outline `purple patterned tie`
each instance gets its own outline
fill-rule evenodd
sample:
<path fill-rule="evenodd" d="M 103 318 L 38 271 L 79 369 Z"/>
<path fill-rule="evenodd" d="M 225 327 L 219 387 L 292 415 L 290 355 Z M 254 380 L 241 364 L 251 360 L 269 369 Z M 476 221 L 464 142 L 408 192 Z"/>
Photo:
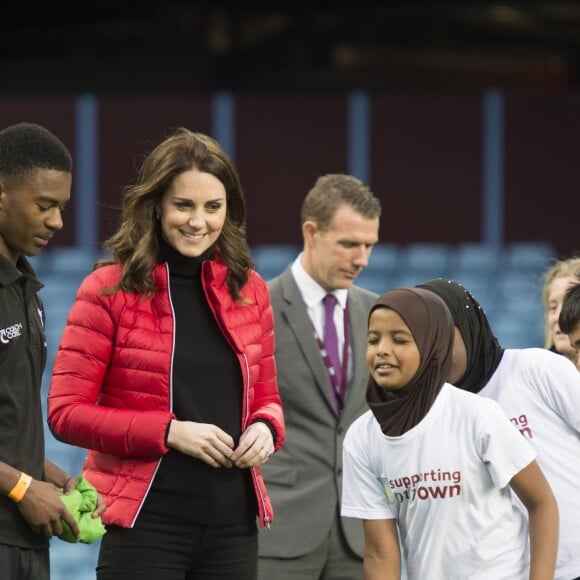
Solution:
<path fill-rule="evenodd" d="M 336 380 L 336 384 L 339 389 L 342 384 L 342 369 L 339 354 L 337 330 L 334 321 L 334 310 L 337 303 L 336 297 L 332 294 L 328 294 L 323 298 L 325 312 L 324 327 L 324 341 L 325 349 L 332 366 Z"/>

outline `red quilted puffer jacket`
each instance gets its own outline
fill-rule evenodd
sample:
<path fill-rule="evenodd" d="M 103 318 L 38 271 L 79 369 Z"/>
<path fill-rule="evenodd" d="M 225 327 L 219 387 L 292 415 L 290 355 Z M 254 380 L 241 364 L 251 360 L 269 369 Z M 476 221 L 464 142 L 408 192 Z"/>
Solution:
<path fill-rule="evenodd" d="M 168 271 L 165 264 L 155 266 L 153 274 L 158 291 L 148 300 L 138 294 L 119 291 L 110 296 L 104 295 L 100 288 L 113 286 L 118 282 L 121 270 L 119 265 L 100 267 L 83 281 L 68 317 L 55 362 L 48 401 L 48 422 L 52 431 L 59 439 L 90 450 L 84 465 L 83 473 L 105 498 L 107 508 L 102 521 L 124 527 L 133 526 L 163 455 L 169 451 L 164 442 L 168 423 L 173 419 L 171 386 L 174 322 L 168 287 Z M 208 302 L 222 331 L 236 353 L 242 370 L 243 390 L 242 430 L 257 419 L 267 420 L 276 432 L 276 451 L 282 445 L 285 435 L 284 419 L 277 386 L 274 356 L 273 316 L 266 283 L 253 271 L 242 293 L 248 304 L 234 303 L 225 284 L 227 268 L 219 261 L 207 261 L 202 264 L 202 282 Z M 273 521 L 272 509 L 259 467 L 251 468 L 261 526 L 268 525 Z"/>

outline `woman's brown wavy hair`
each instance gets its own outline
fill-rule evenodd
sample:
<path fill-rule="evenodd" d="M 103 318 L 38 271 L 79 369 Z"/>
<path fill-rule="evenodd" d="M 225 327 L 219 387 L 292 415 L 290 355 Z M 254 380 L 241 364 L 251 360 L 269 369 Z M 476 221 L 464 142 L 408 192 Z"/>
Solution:
<path fill-rule="evenodd" d="M 244 196 L 238 174 L 227 156 L 216 141 L 206 135 L 179 128 L 169 137 L 161 143 L 145 158 L 138 175 L 137 184 L 126 187 L 123 192 L 121 222 L 117 231 L 105 242 L 104 247 L 112 252 L 114 259 L 98 262 L 97 267 L 115 262 L 122 266 L 122 275 L 117 286 L 104 290 L 109 294 L 121 289 L 128 292 L 134 291 L 149 296 L 156 292 L 152 274 L 158 254 L 158 222 L 156 212 L 162 197 L 176 176 L 188 170 L 195 169 L 213 175 L 223 184 L 226 191 L 227 206 L 226 217 L 222 231 L 214 246 L 215 252 L 228 267 L 227 285 L 230 295 L 237 301 L 240 297 L 240 291 L 246 283 L 252 263 L 246 238 L 246 213 Z"/>

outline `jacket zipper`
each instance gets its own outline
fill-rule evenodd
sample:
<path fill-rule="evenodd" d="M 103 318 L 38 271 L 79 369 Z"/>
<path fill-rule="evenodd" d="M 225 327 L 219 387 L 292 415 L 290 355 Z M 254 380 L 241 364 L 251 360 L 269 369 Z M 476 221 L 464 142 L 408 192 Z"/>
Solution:
<path fill-rule="evenodd" d="M 168 298 L 171 309 L 173 324 L 172 340 L 171 357 L 169 379 L 169 412 L 173 413 L 173 370 L 175 346 L 175 316 L 174 307 L 171 298 L 170 286 L 169 267 L 167 263 L 165 265 L 165 269 L 167 280 L 167 290 Z M 163 456 L 161 456 L 158 461 L 156 467 L 137 510 L 134 518 L 131 523 L 130 527 L 133 528 L 137 518 L 144 504 L 160 466 Z"/>
<path fill-rule="evenodd" d="M 169 400 L 170 398 L 169 411 L 172 412 L 173 402 L 173 366 L 175 346 L 175 314 L 173 304 L 171 299 L 170 284 L 168 265 L 165 265 L 167 280 L 167 289 L 169 302 L 171 307 L 173 323 L 172 344 L 170 371 L 169 381 L 170 385 Z M 245 369 L 243 386 L 245 401 L 245 415 L 242 419 L 242 430 L 245 429 L 249 415 L 249 394 L 250 374 L 248 361 L 245 353 L 241 352 L 244 361 Z M 262 519 L 267 528 L 270 529 L 270 520 L 268 516 L 263 495 L 257 481 L 257 477 L 253 468 L 250 468 L 255 493 L 260 504 L 262 515 Z M 222 333 L 227 340 L 234 352 L 236 352 L 236 348 L 232 343 L 228 333 L 224 330 L 223 326 L 206 294 L 205 284 L 202 271 L 202 286 L 207 302 Z M 147 497 L 163 458 L 162 456 L 158 461 L 153 475 L 133 520 L 131 524 L 132 529 L 138 516 Z"/>
<path fill-rule="evenodd" d="M 261 506 L 262 519 L 267 528 L 270 529 L 270 520 L 268 516 L 264 499 L 260 486 L 258 484 L 254 468 L 250 468 L 255 492 L 258 500 Z M 242 426 L 243 431 L 247 426 L 247 422 L 249 415 L 249 391 L 250 375 L 249 364 L 245 353 L 241 353 L 244 359 L 246 375 L 247 379 L 246 380 L 247 388 L 244 389 L 246 402 L 245 406 L 246 408 L 246 414 Z"/>
<path fill-rule="evenodd" d="M 246 429 L 249 415 L 249 400 L 250 378 L 250 373 L 248 360 L 245 352 L 238 351 L 232 342 L 227 328 L 217 314 L 213 305 L 207 294 L 202 268 L 202 287 L 208 304 L 221 332 L 234 352 L 238 352 L 243 357 L 245 368 L 243 374 L 245 378 L 243 381 L 243 387 L 245 403 L 245 414 L 242 418 L 242 432 Z M 263 495 L 257 481 L 257 477 L 254 471 L 254 468 L 250 468 L 253 485 L 256 497 L 259 504 L 258 508 L 261 513 L 261 518 L 265 526 L 270 527 L 270 520 L 267 513 Z"/>

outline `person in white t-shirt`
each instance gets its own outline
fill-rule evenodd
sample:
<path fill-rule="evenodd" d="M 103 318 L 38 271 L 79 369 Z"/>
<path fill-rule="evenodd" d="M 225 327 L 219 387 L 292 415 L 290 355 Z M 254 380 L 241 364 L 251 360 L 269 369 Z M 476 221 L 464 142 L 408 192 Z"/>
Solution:
<path fill-rule="evenodd" d="M 376 301 L 370 313 L 366 359 L 370 373 L 366 398 L 371 409 L 352 424 L 344 441 L 342 515 L 363 519 L 365 538 L 364 571 L 366 580 L 400 579 L 401 557 L 397 529 L 398 525 L 409 580 L 497 580 L 552 579 L 557 551 L 558 511 L 553 494 L 535 459 L 535 451 L 505 416 L 497 403 L 460 390 L 444 381 L 451 368 L 454 328 L 450 313 L 442 300 L 427 290 L 405 288 L 389 291 Z M 512 503 L 510 488 L 520 497 L 529 514 L 529 542 L 525 515 Z"/>
<path fill-rule="evenodd" d="M 418 286 L 432 292 L 444 301 L 451 313 L 455 326 L 455 340 L 452 369 L 447 379 L 459 388 L 496 400 L 512 423 L 537 452 L 537 460 L 551 487 L 559 505 L 559 545 L 555 576 L 555 580 L 568 580 L 580 578 L 580 374 L 569 359 L 541 348 L 503 349 L 494 335 L 484 311 L 470 292 L 456 281 L 436 278 Z"/>

